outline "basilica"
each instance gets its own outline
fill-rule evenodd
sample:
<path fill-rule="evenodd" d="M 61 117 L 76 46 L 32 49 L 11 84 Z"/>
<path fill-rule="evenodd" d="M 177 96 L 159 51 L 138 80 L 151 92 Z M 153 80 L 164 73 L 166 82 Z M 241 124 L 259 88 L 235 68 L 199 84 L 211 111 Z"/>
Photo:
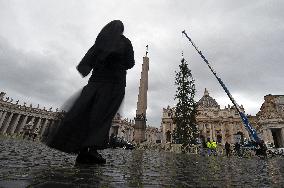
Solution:
<path fill-rule="evenodd" d="M 245 128 L 235 107 L 229 105 L 222 109 L 215 99 L 210 96 L 208 91 L 206 88 L 201 99 L 196 103 L 198 104 L 197 111 L 197 116 L 196 116 L 200 139 L 207 140 L 207 139 L 214 140 L 223 145 L 226 141 L 230 143 L 235 143 L 239 138 L 248 139 L 249 137 L 249 133 Z M 265 142 L 274 144 L 275 147 L 284 147 L 284 95 L 266 95 L 264 98 L 264 102 L 261 107 L 260 111 L 254 116 L 247 115 L 251 124 L 257 131 L 260 136 Z M 176 124 L 173 123 L 174 111 L 176 109 L 169 106 L 167 108 L 163 108 L 161 125 L 162 139 L 162 143 L 173 142 L 172 134 Z M 240 108 L 242 112 L 246 112 L 241 104 Z"/>

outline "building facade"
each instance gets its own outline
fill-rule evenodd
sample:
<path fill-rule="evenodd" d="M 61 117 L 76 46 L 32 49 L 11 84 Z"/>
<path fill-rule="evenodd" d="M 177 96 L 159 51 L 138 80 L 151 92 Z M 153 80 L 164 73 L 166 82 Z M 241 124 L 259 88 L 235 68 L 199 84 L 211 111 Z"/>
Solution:
<path fill-rule="evenodd" d="M 0 94 L 0 134 L 5 135 L 16 136 L 23 135 L 23 134 L 27 127 L 29 127 L 32 133 L 38 130 L 38 139 L 44 136 L 48 136 L 49 130 L 55 128 L 61 121 L 64 116 L 65 112 L 63 111 L 59 112 L 57 108 L 54 112 L 51 107 L 47 110 L 44 106 L 41 110 L 39 106 L 33 107 L 31 103 L 28 107 L 25 102 L 20 106 L 19 101 L 13 102 L 13 99 L 9 97 L 6 97 L 6 93 L 2 92 Z M 118 137 L 130 142 L 134 142 L 134 133 L 135 123 L 133 119 L 123 118 L 118 112 L 112 120 L 112 125 L 110 129 L 109 135 L 113 134 Z M 160 138 L 158 134 L 159 132 L 157 128 L 147 126 L 144 133 L 147 142 L 152 142 L 156 143 L 156 140 Z"/>
<path fill-rule="evenodd" d="M 154 127 L 147 126 L 146 131 L 145 129 L 145 134 L 146 142 L 151 144 L 152 143 L 161 143 L 161 132 L 158 128 Z"/>
<path fill-rule="evenodd" d="M 12 98 L 6 97 L 4 92 L 0 92 L 0 134 L 5 135 L 21 135 L 28 124 L 33 132 L 38 128 L 38 136 L 42 137 L 58 125 L 64 116 L 64 112 L 56 110 L 52 112 L 52 108 L 46 109 L 47 108 L 40 109 L 38 104 L 36 108 L 31 105 L 27 106 L 25 102 L 20 106 L 19 101 L 13 102 Z M 243 135 L 243 137 L 248 138 L 249 134 L 245 129 L 235 108 L 229 105 L 222 110 L 216 101 L 216 100 L 211 97 L 205 88 L 204 96 L 198 101 L 197 123 L 200 134 L 200 138 L 215 140 L 223 145 L 227 141 L 230 143 L 234 143 L 237 135 Z M 264 98 L 264 102 L 256 116 L 248 116 L 250 122 L 257 131 L 262 139 L 266 142 L 272 143 L 276 147 L 284 147 L 284 95 L 266 95 Z M 160 129 L 153 127 L 147 126 L 144 133 L 145 137 L 145 142 L 150 143 L 163 143 L 172 142 L 172 134 L 176 124 L 173 123 L 174 111 L 175 109 L 169 106 L 163 109 L 162 116 L 162 120 Z M 118 112 L 112 121 L 112 125 L 109 133 L 128 141 L 131 142 L 135 141 L 135 121 L 123 118 Z M 244 112 L 242 105 L 240 109 Z"/>
<path fill-rule="evenodd" d="M 249 133 L 245 128 L 235 107 L 229 105 L 222 109 L 215 99 L 210 96 L 206 88 L 203 97 L 198 101 L 197 114 L 196 119 L 199 132 L 200 138 L 206 140 L 208 139 L 217 141 L 219 143 L 223 144 L 227 141 L 230 143 L 235 143 L 236 139 L 240 137 L 249 138 Z M 172 133 L 175 128 L 175 124 L 173 123 L 174 111 L 176 109 L 169 107 L 163 109 L 162 119 L 161 126 L 163 137 L 162 141 L 165 143 L 168 142 L 172 142 Z M 255 128 L 259 128 L 259 122 L 256 116 L 248 116 L 250 122 Z M 242 112 L 245 112 L 242 104 L 240 107 Z"/>
<path fill-rule="evenodd" d="M 127 141 L 132 142 L 134 141 L 134 120 L 128 120 L 127 118 L 123 118 L 118 112 L 113 119 L 112 121 L 112 125 L 110 129 L 109 136 L 112 134 L 117 137 L 119 137 Z"/>
<path fill-rule="evenodd" d="M 109 137 L 112 134 L 117 137 L 121 138 L 126 141 L 130 142 L 134 142 L 137 143 L 134 138 L 135 132 L 135 121 L 133 120 L 129 120 L 128 118 L 124 118 L 118 113 L 117 113 L 114 118 L 112 122 L 112 125 L 109 133 Z M 145 137 L 144 142 L 147 143 L 160 143 L 162 138 L 161 135 L 159 128 L 148 126 L 147 126 L 144 133 Z"/>
<path fill-rule="evenodd" d="M 264 102 L 261 107 L 259 112 L 256 115 L 258 121 L 259 129 L 260 134 L 263 139 L 264 140 L 271 143 L 276 147 L 279 148 L 284 147 L 284 95 L 268 95 L 264 96 Z"/>
<path fill-rule="evenodd" d="M 0 94 L 0 134 L 5 135 L 18 135 L 22 134 L 25 129 L 27 125 L 31 126 L 31 131 L 38 131 L 39 136 L 43 136 L 46 131 L 54 127 L 59 124 L 63 116 L 63 112 L 58 112 L 57 109 L 54 113 L 51 107 L 48 111 L 45 107 L 42 109 L 39 108 L 39 104 L 37 107 L 33 107 L 32 104 L 26 107 L 26 102 L 22 105 L 19 104 L 19 100 L 13 103 L 13 98 L 5 97 L 6 93 L 2 92 Z"/>

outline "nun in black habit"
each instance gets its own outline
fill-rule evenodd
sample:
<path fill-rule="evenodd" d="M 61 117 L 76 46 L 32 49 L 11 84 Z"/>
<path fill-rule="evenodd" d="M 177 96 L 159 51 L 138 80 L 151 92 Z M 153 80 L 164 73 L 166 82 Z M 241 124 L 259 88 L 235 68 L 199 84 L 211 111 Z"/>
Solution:
<path fill-rule="evenodd" d="M 83 77 L 87 76 L 92 70 L 92 74 L 87 84 L 83 89 L 79 97 L 74 103 L 70 110 L 66 114 L 61 123 L 56 129 L 50 132 L 46 144 L 50 147 L 68 153 L 78 154 L 76 161 L 78 163 L 104 163 L 107 161 L 96 151 L 107 147 L 109 138 L 109 132 L 112 120 L 119 108 L 124 97 L 126 82 L 126 71 L 135 65 L 133 48 L 130 40 L 123 35 L 124 27 L 123 23 L 119 20 L 114 20 L 107 24 L 100 32 L 97 37 L 94 45 L 87 52 L 77 67 L 77 69 Z"/>

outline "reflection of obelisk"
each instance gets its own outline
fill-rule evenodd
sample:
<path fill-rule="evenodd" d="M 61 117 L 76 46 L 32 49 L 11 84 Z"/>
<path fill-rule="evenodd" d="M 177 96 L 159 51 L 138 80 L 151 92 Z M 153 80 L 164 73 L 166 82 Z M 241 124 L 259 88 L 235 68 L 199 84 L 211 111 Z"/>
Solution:
<path fill-rule="evenodd" d="M 145 47 L 147 47 L 146 56 L 144 57 L 143 58 L 142 70 L 141 74 L 139 90 L 137 106 L 135 121 L 134 132 L 134 139 L 136 143 L 140 143 L 144 141 L 145 141 L 146 119 L 147 101 L 148 80 L 149 62 L 149 58 L 147 57 L 148 51 L 148 45 Z"/>

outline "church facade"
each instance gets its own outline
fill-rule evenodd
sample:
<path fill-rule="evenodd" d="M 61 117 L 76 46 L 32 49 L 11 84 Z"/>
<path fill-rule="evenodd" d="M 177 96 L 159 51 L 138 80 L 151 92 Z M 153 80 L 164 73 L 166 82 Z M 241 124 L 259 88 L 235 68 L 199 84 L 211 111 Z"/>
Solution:
<path fill-rule="evenodd" d="M 203 97 L 198 101 L 197 116 L 196 116 L 200 139 L 208 140 L 206 139 L 214 140 L 223 145 L 227 141 L 230 143 L 235 143 L 237 138 L 243 137 L 244 138 L 249 138 L 249 133 L 245 128 L 236 109 L 232 106 L 229 105 L 222 109 L 215 99 L 210 96 L 208 91 L 205 89 Z M 284 126 L 283 122 L 284 108 L 284 96 L 275 96 L 269 95 L 264 97 L 265 101 L 260 110 L 256 116 L 248 116 L 249 121 L 259 134 L 264 141 L 272 143 L 279 147 L 284 147 Z M 173 123 L 174 111 L 175 109 L 168 106 L 167 108 L 163 108 L 161 125 L 162 135 L 162 143 L 172 142 L 172 134 L 176 124 Z M 242 104 L 240 107 L 242 112 L 245 112 Z"/>
<path fill-rule="evenodd" d="M 271 143 L 276 147 L 284 147 L 284 95 L 267 95 L 265 96 L 264 97 L 264 102 L 261 107 L 259 112 L 256 115 L 258 122 L 259 127 L 259 131 L 263 139 L 264 140 Z"/>

